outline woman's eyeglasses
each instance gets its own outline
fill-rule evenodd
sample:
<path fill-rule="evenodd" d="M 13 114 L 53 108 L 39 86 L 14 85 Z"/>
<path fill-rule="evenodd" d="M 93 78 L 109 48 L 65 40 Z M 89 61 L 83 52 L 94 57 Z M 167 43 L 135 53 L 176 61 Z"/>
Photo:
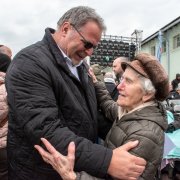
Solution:
<path fill-rule="evenodd" d="M 91 43 L 92 42 L 87 41 L 84 37 L 78 30 L 75 26 L 76 25 L 71 24 L 71 25 L 82 38 L 82 41 L 84 44 L 85 49 L 89 49 L 93 48 L 94 49 L 97 47 Z"/>

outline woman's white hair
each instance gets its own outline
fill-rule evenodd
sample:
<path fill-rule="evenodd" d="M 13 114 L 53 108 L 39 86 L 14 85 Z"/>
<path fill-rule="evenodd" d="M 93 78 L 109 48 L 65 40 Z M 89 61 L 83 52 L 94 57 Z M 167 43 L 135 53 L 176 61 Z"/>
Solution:
<path fill-rule="evenodd" d="M 156 89 L 155 89 L 154 85 L 153 85 L 151 80 L 140 75 L 139 77 L 143 90 L 148 94 L 155 94 L 156 93 Z"/>
<path fill-rule="evenodd" d="M 142 84 L 142 89 L 148 94 L 154 94 L 155 96 L 156 90 L 154 86 L 152 83 L 153 82 L 149 79 L 144 77 L 135 71 L 134 71 L 140 80 L 141 86 Z"/>

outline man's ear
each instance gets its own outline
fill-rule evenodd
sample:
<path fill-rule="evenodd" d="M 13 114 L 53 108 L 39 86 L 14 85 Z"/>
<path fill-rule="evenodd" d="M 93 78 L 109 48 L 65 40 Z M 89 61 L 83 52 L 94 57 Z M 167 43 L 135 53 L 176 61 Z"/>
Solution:
<path fill-rule="evenodd" d="M 60 30 L 63 34 L 67 34 L 70 29 L 72 28 L 69 22 L 64 22 L 61 26 Z"/>

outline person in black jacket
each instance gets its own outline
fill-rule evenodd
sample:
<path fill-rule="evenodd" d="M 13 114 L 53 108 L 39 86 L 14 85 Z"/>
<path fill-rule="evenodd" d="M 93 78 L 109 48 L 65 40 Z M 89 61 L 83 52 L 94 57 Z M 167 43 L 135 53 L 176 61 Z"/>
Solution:
<path fill-rule="evenodd" d="M 104 82 L 106 86 L 106 87 L 110 94 L 113 92 L 114 88 L 116 88 L 116 85 L 112 72 L 106 72 L 104 76 Z"/>
<path fill-rule="evenodd" d="M 174 122 L 173 122 L 168 125 L 168 129 L 166 131 L 167 133 L 171 133 L 177 130 L 178 129 L 180 129 L 180 120 L 179 107 L 177 113 L 175 107 L 177 107 L 177 105 L 172 102 L 169 107 L 171 108 L 169 110 L 173 113 L 174 117 Z M 178 83 L 176 89 L 173 91 L 174 90 L 170 91 L 169 97 L 168 95 L 167 101 L 170 100 L 179 100 L 180 102 L 180 83 Z"/>
<path fill-rule="evenodd" d="M 172 85 L 172 89 L 175 90 L 176 90 L 176 87 L 177 89 L 179 82 L 180 84 L 180 74 L 178 73 L 177 72 L 176 77 L 171 83 Z"/>
<path fill-rule="evenodd" d="M 57 30 L 46 28 L 44 39 L 20 51 L 14 58 L 8 70 L 6 77 L 6 84 L 8 96 L 9 112 L 9 123 L 7 147 L 9 163 L 9 180 L 59 180 L 59 175 L 52 167 L 44 162 L 34 147 L 35 143 L 41 145 L 40 138 L 45 137 L 61 154 L 66 154 L 68 145 L 71 141 L 75 142 L 76 149 L 75 162 L 75 171 L 85 171 L 90 174 L 99 177 L 104 177 L 109 174 L 120 179 L 128 179 L 137 178 L 141 174 L 145 167 L 146 161 L 143 159 L 130 154 L 128 150 L 138 145 L 137 142 L 130 142 L 123 148 L 119 148 L 111 150 L 95 143 L 98 136 L 97 128 L 98 124 L 97 119 L 97 102 L 92 80 L 88 73 L 88 68 L 83 60 L 86 56 L 90 56 L 100 40 L 102 32 L 105 30 L 103 19 L 92 8 L 81 6 L 68 10 L 59 20 Z"/>
<path fill-rule="evenodd" d="M 168 94 L 167 100 L 176 99 L 180 99 L 180 83 L 178 83 L 175 89 L 175 90 L 170 91 L 169 96 Z"/>

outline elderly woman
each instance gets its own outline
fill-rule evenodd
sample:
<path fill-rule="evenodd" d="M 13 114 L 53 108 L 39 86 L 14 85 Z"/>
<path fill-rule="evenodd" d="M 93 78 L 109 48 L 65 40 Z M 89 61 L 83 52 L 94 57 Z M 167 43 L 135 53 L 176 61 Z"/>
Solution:
<path fill-rule="evenodd" d="M 134 58 L 136 59 L 129 63 L 125 62 L 121 64 L 124 71 L 121 82 L 118 86 L 119 95 L 117 103 L 112 100 L 107 91 L 103 83 L 97 81 L 93 73 L 91 73 L 94 83 L 97 95 L 97 98 L 101 108 L 108 118 L 114 121 L 113 125 L 106 138 L 105 145 L 106 146 L 113 149 L 133 140 L 138 140 L 139 142 L 138 146 L 130 151 L 133 154 L 144 158 L 147 162 L 146 168 L 139 179 L 144 180 L 150 180 L 154 179 L 156 173 L 159 165 L 160 165 L 163 154 L 164 138 L 164 132 L 167 128 L 166 111 L 159 101 L 165 100 L 169 92 L 169 86 L 168 77 L 164 69 L 155 57 L 145 53 L 141 53 Z M 37 147 L 44 158 L 50 158 L 53 162 L 52 154 L 46 152 L 41 148 Z M 88 178 L 82 178 L 84 179 L 91 179 L 87 174 Z M 68 164 L 68 159 L 65 164 Z M 48 144 L 49 148 L 50 144 Z"/>

